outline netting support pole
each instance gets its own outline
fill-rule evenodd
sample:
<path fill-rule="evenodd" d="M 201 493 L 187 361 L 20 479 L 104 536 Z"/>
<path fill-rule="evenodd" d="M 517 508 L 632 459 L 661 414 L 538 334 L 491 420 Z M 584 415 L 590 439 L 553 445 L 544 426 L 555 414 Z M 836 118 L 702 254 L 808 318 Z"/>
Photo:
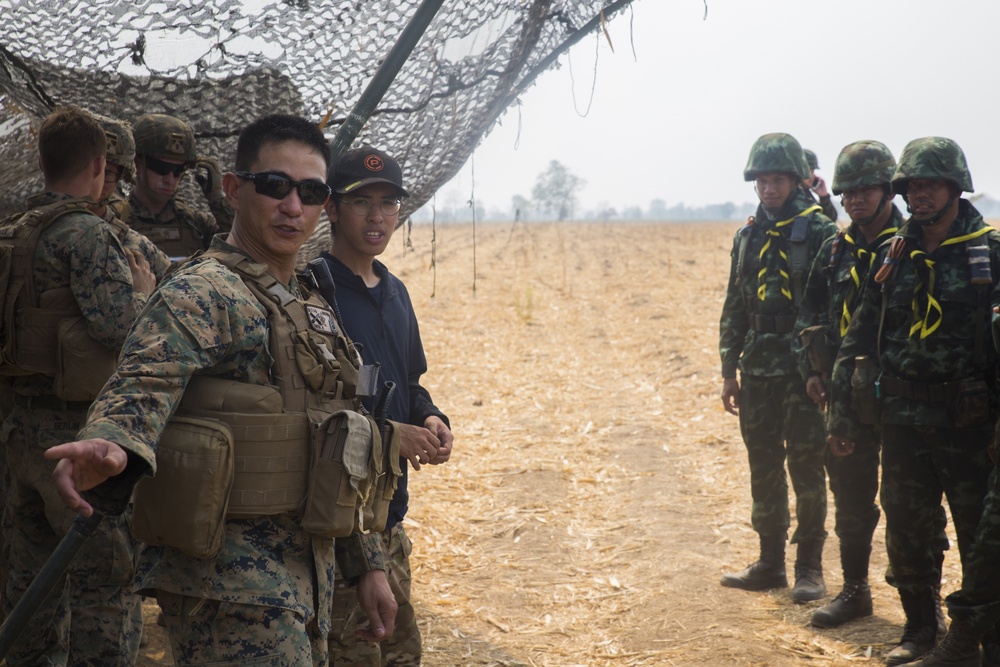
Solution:
<path fill-rule="evenodd" d="M 423 0 L 391 49 L 367 85 L 353 108 L 339 129 L 331 144 L 329 164 L 331 171 L 339 158 L 350 146 L 380 102 L 442 4 L 445 0 Z"/>

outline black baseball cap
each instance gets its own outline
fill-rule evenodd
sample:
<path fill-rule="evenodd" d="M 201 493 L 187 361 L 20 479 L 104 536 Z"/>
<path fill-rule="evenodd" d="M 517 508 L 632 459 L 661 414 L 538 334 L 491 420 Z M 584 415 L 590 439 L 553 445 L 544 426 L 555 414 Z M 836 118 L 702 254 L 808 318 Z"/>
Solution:
<path fill-rule="evenodd" d="M 346 194 L 373 183 L 386 183 L 395 186 L 402 197 L 410 196 L 402 185 L 402 171 L 398 163 L 391 157 L 382 151 L 369 146 L 364 146 L 344 153 L 337 162 L 329 185 L 337 194 Z"/>

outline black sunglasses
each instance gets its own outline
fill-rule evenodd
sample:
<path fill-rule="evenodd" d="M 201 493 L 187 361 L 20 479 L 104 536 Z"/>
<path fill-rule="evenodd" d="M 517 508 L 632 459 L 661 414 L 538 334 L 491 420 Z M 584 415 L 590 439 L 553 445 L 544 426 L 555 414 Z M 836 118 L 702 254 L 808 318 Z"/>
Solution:
<path fill-rule="evenodd" d="M 179 164 L 165 161 L 149 156 L 144 156 L 146 167 L 155 173 L 164 176 L 172 173 L 174 176 L 179 178 L 187 168 L 187 163 L 181 163 Z"/>
<path fill-rule="evenodd" d="M 321 180 L 309 180 L 297 181 L 278 173 L 265 172 L 259 173 L 253 173 L 242 171 L 237 171 L 233 174 L 242 179 L 253 181 L 256 193 L 275 199 L 281 200 L 288 196 L 293 188 L 297 189 L 301 203 L 305 205 L 322 205 L 326 203 L 332 192 L 330 187 Z"/>

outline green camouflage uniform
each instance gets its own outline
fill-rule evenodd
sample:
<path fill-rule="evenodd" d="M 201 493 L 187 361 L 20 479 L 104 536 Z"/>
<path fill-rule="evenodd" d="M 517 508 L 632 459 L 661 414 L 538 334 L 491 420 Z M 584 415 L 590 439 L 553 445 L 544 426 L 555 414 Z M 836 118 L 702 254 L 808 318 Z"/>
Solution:
<path fill-rule="evenodd" d="M 860 228 L 854 224 L 826 241 L 814 260 L 799 309 L 796 332 L 810 326 L 826 325 L 827 336 L 834 350 L 838 348 L 857 302 L 861 284 L 866 277 L 874 257 L 873 253 L 880 243 L 895 233 L 903 221 L 901 212 L 892 204 L 892 213 L 881 233 L 871 245 L 867 244 Z M 877 429 L 867 428 L 858 439 L 854 452 L 847 457 L 837 457 L 827 450 L 826 465 L 835 501 L 835 530 L 842 544 L 849 543 L 870 550 L 872 536 L 881 514 L 874 500 L 877 495 L 880 440 Z M 806 377 L 817 371 L 811 369 L 804 348 L 799 357 L 801 374 Z M 867 576 L 867 572 L 850 574 L 849 578 L 860 579 Z M 827 383 L 832 367 L 821 369 Z"/>
<path fill-rule="evenodd" d="M 943 491 L 948 499 L 964 564 L 978 523 L 992 465 L 987 455 L 997 403 L 997 388 L 991 373 L 983 374 L 996 363 L 996 352 L 981 342 L 982 359 L 976 359 L 977 337 L 988 342 L 989 331 L 984 309 L 1000 274 L 1000 232 L 986 232 L 993 285 L 978 289 L 971 284 L 965 243 L 944 243 L 925 257 L 933 262 L 933 276 L 923 255 L 910 253 L 921 248 L 916 223 L 907 223 L 898 234 L 907 240 L 906 251 L 901 254 L 893 279 L 883 287 L 874 281 L 875 270 L 867 278 L 860 303 L 843 343 L 833 372 L 828 426 L 831 434 L 852 439 L 863 439 L 865 430 L 850 406 L 851 377 L 858 355 L 880 360 L 883 449 L 882 506 L 886 515 L 888 555 L 900 590 L 917 593 L 936 584 L 932 542 Z M 953 402 L 951 394 L 921 400 L 902 395 L 886 386 L 886 376 L 927 386 L 974 377 L 988 380 L 989 418 L 976 425 L 956 427 L 951 411 Z M 959 212 L 949 231 L 949 238 L 957 238 L 986 228 L 981 216 L 967 200 L 959 200 Z M 928 313 L 927 284 L 933 284 L 931 296 L 940 307 L 940 326 L 923 335 L 913 313 Z M 877 337 L 883 299 L 886 304 L 880 354 Z M 889 248 L 884 245 L 876 254 L 875 267 L 881 266 Z"/>
<path fill-rule="evenodd" d="M 807 395 L 792 346 L 794 336 L 790 325 L 785 333 L 766 333 L 754 329 L 755 316 L 790 318 L 793 323 L 797 308 L 791 296 L 795 281 L 788 267 L 790 223 L 776 229 L 760 205 L 754 222 L 737 232 L 732 251 L 730 276 L 720 323 L 720 350 L 723 378 L 736 378 L 737 367 L 741 375 L 739 402 L 740 429 L 748 452 L 751 473 L 753 529 L 761 535 L 785 535 L 790 524 L 785 458 L 796 495 L 797 526 L 791 542 L 825 539 L 826 491 L 823 457 L 826 448 L 821 413 Z M 819 252 L 823 242 L 838 230 L 830 220 L 817 211 L 810 214 L 806 243 L 809 262 Z M 800 188 L 795 191 L 774 220 L 790 219 L 806 209 L 817 207 L 810 196 Z M 740 268 L 740 236 L 748 236 Z M 762 249 L 769 240 L 774 246 L 761 257 Z M 763 270 L 764 282 L 759 284 L 758 273 Z"/>
<path fill-rule="evenodd" d="M 239 663 L 244 664 L 327 665 L 335 545 L 339 567 L 349 581 L 368 569 L 385 569 L 378 535 L 354 536 L 336 541 L 315 537 L 304 531 L 293 513 L 253 518 L 226 520 L 223 549 L 214 559 L 201 560 L 167 547 L 144 547 L 139 560 L 138 588 L 143 592 L 155 591 L 163 610 L 175 660 L 180 664 Z M 214 260 L 196 260 L 179 269 L 157 290 L 124 345 L 120 367 L 96 402 L 78 438 L 104 438 L 115 442 L 153 467 L 158 438 L 181 398 L 192 375 L 199 374 L 254 384 L 272 384 L 267 312 L 238 275 Z M 241 252 L 216 236 L 210 247 L 227 252 Z M 295 280 L 288 289 L 299 295 Z"/>
<path fill-rule="evenodd" d="M 63 584 L 47 599 L 6 657 L 8 665 L 131 665 L 137 657 L 141 632 L 140 598 L 131 591 L 134 573 L 134 548 L 127 513 L 119 517 L 107 517 L 72 562 Z M 55 398 L 53 378 L 36 373 L 7 380 L 15 394 L 15 405 L 2 426 L 11 479 L 6 502 L 6 534 L 10 571 L 3 602 L 7 613 L 23 594 L 76 516 L 57 495 L 50 477 L 56 463 L 41 456 L 48 447 L 74 440 L 87 415 L 87 403 L 62 403 Z M 93 215 L 73 212 L 57 219 L 41 236 L 36 250 L 33 279 L 37 293 L 69 286 L 86 320 L 90 335 L 108 348 L 119 349 L 147 297 L 133 291 L 130 268 L 114 228 Z M 28 199 L 32 209 L 67 197 L 45 193 Z"/>

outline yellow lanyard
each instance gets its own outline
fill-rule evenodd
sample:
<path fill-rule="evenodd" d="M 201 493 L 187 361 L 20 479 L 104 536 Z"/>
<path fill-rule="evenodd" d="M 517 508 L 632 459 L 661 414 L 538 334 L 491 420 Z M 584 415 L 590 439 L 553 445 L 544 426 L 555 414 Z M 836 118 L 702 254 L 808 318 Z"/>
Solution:
<path fill-rule="evenodd" d="M 760 301 L 764 301 L 766 296 L 766 280 L 767 268 L 765 256 L 772 246 L 772 237 L 781 237 L 780 228 L 791 224 L 796 218 L 808 215 L 815 211 L 821 211 L 821 206 L 815 205 L 797 214 L 791 218 L 775 223 L 774 228 L 765 230 L 767 237 L 764 244 L 759 253 L 759 263 L 757 295 Z M 782 279 L 781 292 L 788 300 L 792 301 L 793 297 L 790 287 L 787 253 L 779 248 L 780 265 L 777 270 Z"/>
<path fill-rule="evenodd" d="M 842 312 L 839 324 L 840 336 L 844 337 L 852 319 L 854 300 L 860 289 L 861 279 L 857 269 L 859 264 L 863 264 L 867 258 L 866 270 L 870 270 L 875 258 L 875 254 L 857 244 L 849 234 L 845 233 L 844 238 L 848 245 L 851 253 L 857 261 L 851 269 L 850 275 L 853 283 L 845 297 L 842 307 Z M 878 247 L 880 239 L 894 234 L 898 231 L 898 227 L 887 227 L 876 237 L 874 246 Z"/>
<path fill-rule="evenodd" d="M 911 306 L 914 318 L 910 331 L 910 336 L 913 336 L 919 332 L 921 340 L 928 337 L 940 326 L 943 316 L 943 312 L 939 302 L 933 297 L 935 277 L 934 261 L 929 258 L 925 252 L 915 248 L 909 255 L 915 261 L 922 260 L 928 269 L 928 278 L 926 286 L 919 282 L 916 286 Z M 957 244 L 974 239 L 987 233 L 993 228 L 985 227 L 974 232 L 960 236 L 946 239 L 940 246 Z M 922 287 L 926 289 L 927 303 L 925 313 L 921 316 L 918 295 Z M 936 315 L 932 323 L 932 312 Z"/>

